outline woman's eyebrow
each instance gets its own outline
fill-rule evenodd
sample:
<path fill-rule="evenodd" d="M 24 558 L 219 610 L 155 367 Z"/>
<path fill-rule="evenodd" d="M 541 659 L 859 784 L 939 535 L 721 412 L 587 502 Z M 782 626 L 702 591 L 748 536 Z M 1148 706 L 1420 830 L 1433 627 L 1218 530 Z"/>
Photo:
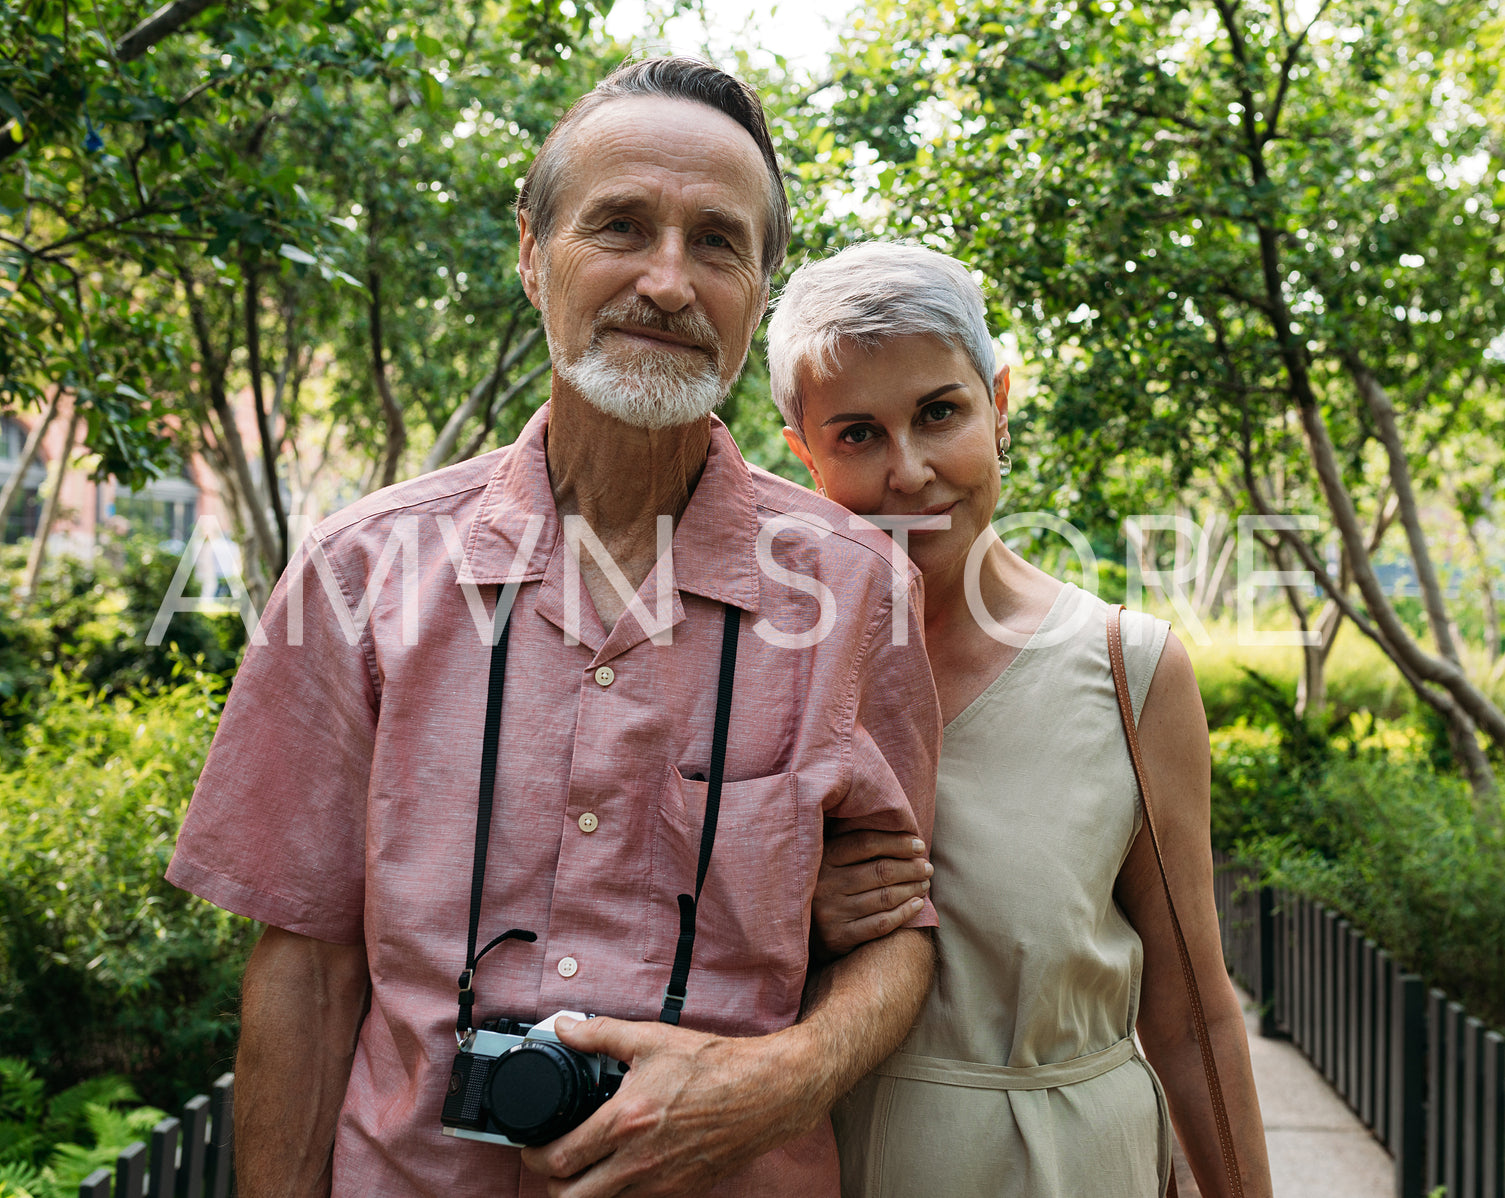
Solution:
<path fill-rule="evenodd" d="M 914 403 L 917 408 L 955 390 L 963 389 L 965 384 L 961 382 L 951 382 L 938 387 L 918 398 Z M 827 427 L 833 424 L 874 419 L 871 413 L 852 412 L 836 414 L 821 423 L 821 427 Z"/>
<path fill-rule="evenodd" d="M 919 407 L 955 390 L 964 388 L 964 383 L 958 381 L 945 384 L 920 397 L 916 401 L 915 406 Z"/>

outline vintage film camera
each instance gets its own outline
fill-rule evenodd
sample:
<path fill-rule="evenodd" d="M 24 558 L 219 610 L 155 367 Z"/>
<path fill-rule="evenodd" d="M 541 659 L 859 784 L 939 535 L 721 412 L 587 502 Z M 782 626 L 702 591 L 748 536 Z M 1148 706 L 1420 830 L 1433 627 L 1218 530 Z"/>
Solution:
<path fill-rule="evenodd" d="M 562 1010 L 535 1025 L 504 1019 L 489 1020 L 465 1038 L 455 1058 L 441 1115 L 444 1135 L 518 1147 L 544 1145 L 578 1126 L 617 1091 L 629 1066 L 601 1054 L 584 1055 L 558 1041 L 553 1024 L 560 1014 L 585 1020 L 583 1013 Z"/>

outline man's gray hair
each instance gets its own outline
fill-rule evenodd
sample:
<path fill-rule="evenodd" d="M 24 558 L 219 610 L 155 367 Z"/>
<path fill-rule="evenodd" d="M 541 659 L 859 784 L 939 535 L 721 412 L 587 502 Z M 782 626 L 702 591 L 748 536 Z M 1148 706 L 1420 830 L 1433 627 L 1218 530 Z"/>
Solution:
<path fill-rule="evenodd" d="M 791 214 L 780 168 L 759 97 L 749 85 L 699 59 L 678 56 L 649 59 L 619 67 L 576 102 L 554 126 L 529 168 L 517 198 L 518 211 L 528 216 L 536 242 L 542 248 L 554 231 L 560 193 L 572 161 L 570 131 L 587 116 L 612 100 L 636 97 L 660 97 L 698 103 L 731 117 L 751 135 L 767 166 L 771 190 L 764 223 L 761 265 L 765 286 L 783 261 L 791 235 Z"/>
<path fill-rule="evenodd" d="M 992 396 L 996 356 L 988 328 L 984 295 L 965 265 L 946 255 L 919 246 L 874 241 L 852 245 L 825 259 L 809 261 L 797 268 L 784 288 L 768 327 L 768 361 L 773 399 L 788 426 L 803 439 L 804 380 L 829 378 L 835 370 L 837 353 L 851 345 L 873 350 L 896 338 L 915 335 L 935 336 L 965 351 Z"/>

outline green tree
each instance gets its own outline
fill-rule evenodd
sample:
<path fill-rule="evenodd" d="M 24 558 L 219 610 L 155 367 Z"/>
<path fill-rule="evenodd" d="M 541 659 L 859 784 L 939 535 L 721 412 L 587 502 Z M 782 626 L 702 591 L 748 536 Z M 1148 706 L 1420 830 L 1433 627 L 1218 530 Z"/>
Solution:
<path fill-rule="evenodd" d="M 1475 728 L 1505 747 L 1505 716 L 1463 670 L 1446 601 L 1421 523 L 1419 493 L 1432 484 L 1435 450 L 1458 428 L 1494 419 L 1502 364 L 1489 348 L 1505 327 L 1505 294 L 1499 286 L 1505 148 L 1495 61 L 1502 28 L 1493 4 L 1328 2 L 1301 17 L 1277 0 L 1216 0 L 1195 5 L 1048 0 L 976 4 L 945 0 L 922 7 L 881 4 L 857 24 L 825 94 L 829 171 L 839 183 L 859 163 L 883 232 L 917 237 L 969 259 L 993 281 L 1051 400 L 1036 407 L 1053 459 L 1041 465 L 1042 491 L 1073 514 L 1121 508 L 1141 462 L 1158 458 L 1172 489 L 1221 486 L 1250 514 L 1302 509 L 1322 516 L 1317 534 L 1281 530 L 1280 549 L 1317 577 L 1339 611 L 1380 644 L 1421 696 L 1446 719 L 1458 758 L 1481 792 L 1493 783 Z M 1381 586 L 1372 559 L 1393 522 L 1423 590 L 1430 648 L 1407 627 Z M 1341 578 L 1328 570 L 1319 540 L 1329 529 L 1342 546 Z"/>

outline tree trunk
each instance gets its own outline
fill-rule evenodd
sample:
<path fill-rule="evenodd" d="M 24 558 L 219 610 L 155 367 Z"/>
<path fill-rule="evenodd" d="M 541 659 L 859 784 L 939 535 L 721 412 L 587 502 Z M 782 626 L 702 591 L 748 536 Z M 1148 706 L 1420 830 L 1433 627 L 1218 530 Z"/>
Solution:
<path fill-rule="evenodd" d="M 46 555 L 46 546 L 59 508 L 71 452 L 82 414 L 82 408 L 75 402 L 69 421 L 64 441 L 55 464 L 56 469 L 40 515 L 38 528 L 29 553 L 21 594 L 28 598 L 34 593 Z"/>
<path fill-rule="evenodd" d="M 421 472 L 428 473 L 450 462 L 464 425 L 477 416 L 491 411 L 501 381 L 533 346 L 542 334 L 541 326 L 531 329 L 514 348 L 510 346 L 516 323 L 514 316 L 498 346 L 498 361 L 491 371 L 472 388 L 467 397 L 445 423 L 423 463 Z"/>
<path fill-rule="evenodd" d="M 248 255 L 242 260 L 245 279 L 245 322 L 248 369 L 257 422 L 265 486 L 277 533 L 276 556 L 268 563 L 275 575 L 280 575 L 288 560 L 288 524 L 282 501 L 277 464 L 277 444 L 273 436 L 263 389 L 263 376 L 260 345 L 259 305 L 259 265 Z"/>
<path fill-rule="evenodd" d="M 1473 734 L 1477 723 L 1499 744 L 1505 747 L 1505 714 L 1467 678 L 1455 661 L 1428 654 L 1413 640 L 1384 593 L 1366 551 L 1366 546 L 1352 502 L 1341 479 L 1341 470 L 1322 415 L 1315 402 L 1300 411 L 1310 447 L 1336 525 L 1347 548 L 1356 583 L 1381 638 L 1377 642 L 1408 676 L 1442 686 L 1455 702 L 1448 716 L 1453 745 L 1477 794 L 1485 795 L 1493 792 L 1493 774 Z"/>
<path fill-rule="evenodd" d="M 45 433 L 58 411 L 62 391 L 62 387 L 55 387 L 44 408 L 29 432 L 12 475 L 0 492 L 0 537 L 2 537 L 11 511 L 17 499 L 24 493 L 24 477 L 37 456 Z"/>
<path fill-rule="evenodd" d="M 386 442 L 377 482 L 377 487 L 386 487 L 395 483 L 407 436 L 403 414 L 392 393 L 388 379 L 382 320 L 381 275 L 378 263 L 378 209 L 373 197 L 368 196 L 366 206 L 368 215 L 367 238 L 368 330 L 374 384 L 382 405 L 386 429 Z"/>
<path fill-rule="evenodd" d="M 1477 562 L 1484 626 L 1484 646 L 1487 664 L 1492 670 L 1501 655 L 1501 633 L 1500 618 L 1495 591 L 1496 583 L 1495 572 L 1488 558 L 1478 527 L 1478 521 L 1468 519 L 1465 515 L 1463 522 L 1466 535 Z M 0 526 L 3 526 L 4 512 L 0 509 Z"/>
<path fill-rule="evenodd" d="M 1394 408 L 1387 391 L 1375 376 L 1358 359 L 1350 357 L 1347 364 L 1358 389 L 1375 421 L 1377 431 L 1387 454 L 1390 477 L 1434 640 L 1441 657 L 1462 669 L 1452 630 L 1453 623 L 1449 615 L 1424 533 L 1420 526 L 1419 513 L 1411 481 L 1409 461 L 1398 430 Z"/>
<path fill-rule="evenodd" d="M 240 510 L 252 533 L 260 561 L 268 568 L 274 568 L 279 556 L 278 543 L 252 477 L 244 443 L 226 397 L 225 376 L 229 360 L 230 346 L 222 356 L 216 352 L 208 318 L 190 274 L 185 270 L 181 275 L 200 354 L 199 387 L 206 393 L 213 419 L 211 426 L 218 425 L 219 449 L 227 468 L 225 474 L 233 474 L 241 501 Z M 248 579 L 256 574 L 247 560 L 245 572 Z M 266 595 L 257 595 L 258 608 Z"/>
<path fill-rule="evenodd" d="M 1365 549 L 1365 542 L 1309 372 L 1305 340 L 1294 331 L 1287 301 L 1276 219 L 1259 203 L 1251 223 L 1257 239 L 1264 296 L 1263 308 L 1272 328 L 1291 398 L 1295 401 L 1324 497 L 1350 558 L 1356 582 L 1370 613 L 1361 625 L 1381 645 L 1422 697 L 1445 715 L 1461 761 L 1478 798 L 1493 794 L 1493 774 L 1473 732 L 1476 723 L 1500 746 L 1505 748 L 1505 713 L 1469 680 L 1455 660 L 1445 655 L 1452 642 L 1444 621 L 1438 635 L 1442 657 L 1426 653 L 1411 637 L 1384 594 Z M 1272 187 L 1264 153 L 1276 124 L 1271 116 L 1267 136 L 1261 136 L 1256 115 L 1260 108 L 1248 73 L 1239 85 L 1242 110 L 1240 122 L 1252 189 L 1257 196 Z M 1410 488 L 1409 468 L 1397 436 L 1382 431 L 1404 520 Z M 1217 6 L 1237 64 L 1248 67 L 1247 53 L 1233 4 L 1220 0 Z M 1327 573 L 1298 532 L 1280 530 L 1314 572 Z M 1418 573 L 1431 564 L 1423 549 L 1417 563 Z M 1445 695 L 1436 695 L 1433 686 L 1443 688 Z M 1361 614 L 1351 609 L 1346 612 L 1353 619 Z"/>
<path fill-rule="evenodd" d="M 501 411 L 536 380 L 551 369 L 551 359 L 546 359 L 512 384 L 496 399 L 487 412 L 482 424 L 465 447 L 452 457 L 451 461 L 467 460 L 477 454 L 490 434 Z"/>

